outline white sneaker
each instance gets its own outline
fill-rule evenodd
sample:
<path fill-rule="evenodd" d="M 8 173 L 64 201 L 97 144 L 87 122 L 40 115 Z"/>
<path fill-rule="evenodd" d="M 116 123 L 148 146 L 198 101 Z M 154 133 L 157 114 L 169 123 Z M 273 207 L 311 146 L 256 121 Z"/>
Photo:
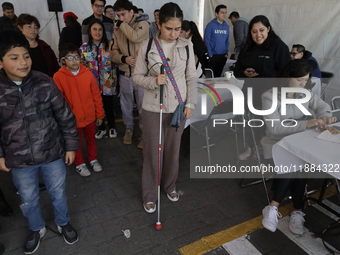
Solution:
<path fill-rule="evenodd" d="M 112 138 L 116 138 L 117 137 L 117 133 L 115 129 L 113 129 L 113 128 L 109 130 L 109 137 Z"/>
<path fill-rule="evenodd" d="M 250 157 L 252 152 L 250 147 L 247 147 L 246 151 L 240 154 L 239 155 L 239 160 L 248 160 Z"/>
<path fill-rule="evenodd" d="M 106 130 L 98 130 L 96 134 L 95 135 L 96 140 L 97 139 L 101 139 L 106 133 Z"/>
<path fill-rule="evenodd" d="M 304 224 L 305 220 L 303 216 L 306 214 L 300 211 L 293 211 L 290 216 L 289 224 L 289 228 L 291 232 L 297 235 L 303 235 L 304 231 Z"/>
<path fill-rule="evenodd" d="M 262 223 L 264 227 L 265 228 L 272 232 L 275 232 L 277 228 L 278 222 L 278 217 L 281 218 L 283 218 L 282 217 L 281 213 L 278 212 L 278 208 L 276 206 L 272 206 L 268 205 L 262 211 L 263 217 Z"/>
<path fill-rule="evenodd" d="M 76 167 L 76 172 L 81 175 L 81 176 L 86 177 L 91 175 L 91 173 L 88 169 L 85 163 L 82 164 L 77 166 Z"/>
<path fill-rule="evenodd" d="M 90 164 L 93 169 L 94 172 L 100 172 L 102 171 L 102 167 L 98 161 L 97 159 L 92 161 L 91 160 Z"/>

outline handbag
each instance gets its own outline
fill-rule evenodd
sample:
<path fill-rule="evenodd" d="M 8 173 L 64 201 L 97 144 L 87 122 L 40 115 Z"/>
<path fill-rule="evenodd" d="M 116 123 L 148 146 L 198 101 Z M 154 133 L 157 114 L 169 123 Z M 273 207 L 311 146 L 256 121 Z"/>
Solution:
<path fill-rule="evenodd" d="M 167 61 L 167 59 L 162 48 L 161 48 L 160 44 L 157 39 L 158 38 L 154 38 L 154 41 L 156 45 L 157 49 L 158 52 L 160 56 L 167 74 L 175 91 L 179 104 L 175 110 L 171 121 L 171 126 L 176 128 L 176 132 L 180 125 L 182 120 L 184 120 L 186 117 L 184 113 L 185 106 L 185 102 L 183 102 L 181 95 L 176 82 L 175 78 L 172 73 L 171 69 Z"/>

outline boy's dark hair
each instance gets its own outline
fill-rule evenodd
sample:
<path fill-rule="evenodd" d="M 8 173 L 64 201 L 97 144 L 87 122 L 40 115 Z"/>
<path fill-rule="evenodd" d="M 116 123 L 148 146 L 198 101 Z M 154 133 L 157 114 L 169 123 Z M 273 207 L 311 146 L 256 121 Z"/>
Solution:
<path fill-rule="evenodd" d="M 96 0 L 91 0 L 91 4 L 93 5 L 94 4 Z M 100 1 L 104 2 L 104 5 L 106 5 L 106 0 L 97 0 Z"/>
<path fill-rule="evenodd" d="M 175 18 L 179 18 L 182 22 L 183 20 L 183 13 L 179 6 L 176 3 L 170 2 L 165 4 L 161 7 L 159 14 L 159 23 L 161 26 L 164 22 L 165 23 L 171 19 Z"/>
<path fill-rule="evenodd" d="M 138 8 L 138 12 L 141 11 L 144 13 L 144 10 L 142 8 Z"/>
<path fill-rule="evenodd" d="M 115 12 L 125 10 L 129 11 L 133 10 L 134 6 L 133 6 L 132 2 L 131 2 L 127 0 L 117 0 L 115 4 L 114 3 L 113 8 Z"/>
<path fill-rule="evenodd" d="M 13 4 L 9 2 L 4 2 L 2 5 L 2 10 L 13 10 L 14 8 Z"/>
<path fill-rule="evenodd" d="M 112 8 L 113 10 L 113 6 L 111 5 L 106 5 L 104 9 L 105 14 L 108 8 Z"/>
<path fill-rule="evenodd" d="M 157 9 L 153 12 L 155 13 L 160 11 L 161 10 Z"/>
<path fill-rule="evenodd" d="M 222 4 L 217 6 L 216 5 L 215 12 L 215 13 L 219 13 L 220 11 L 220 9 L 227 9 L 227 6 Z"/>
<path fill-rule="evenodd" d="M 305 50 L 305 47 L 303 45 L 299 44 L 295 44 L 291 47 L 294 48 L 296 48 L 299 53 L 303 52 L 304 54 Z"/>
<path fill-rule="evenodd" d="M 0 32 L 0 60 L 2 61 L 7 52 L 16 47 L 23 47 L 28 50 L 30 49 L 29 43 L 26 38 L 23 34 L 17 31 L 7 31 L 9 30 Z"/>
<path fill-rule="evenodd" d="M 298 59 L 296 60 L 292 60 L 288 62 L 278 74 L 278 77 L 283 78 L 297 78 L 305 76 L 308 74 L 311 75 L 312 69 L 310 65 L 306 60 L 302 59 Z"/>
<path fill-rule="evenodd" d="M 239 18 L 240 17 L 238 12 L 234 11 L 230 13 L 229 18 L 230 20 L 233 16 L 235 18 Z"/>
<path fill-rule="evenodd" d="M 98 19 L 92 19 L 89 24 L 88 27 L 88 32 L 89 38 L 88 45 L 90 48 L 90 50 L 92 50 L 93 44 L 93 39 L 91 33 L 91 27 L 95 24 L 100 24 L 103 30 L 103 36 L 101 42 L 104 45 L 102 45 L 105 50 L 106 51 L 107 51 L 109 47 L 109 43 L 107 38 L 105 28 L 103 23 Z"/>
<path fill-rule="evenodd" d="M 134 5 L 133 8 L 134 13 L 137 14 L 138 13 L 138 9 L 137 6 Z"/>
<path fill-rule="evenodd" d="M 71 43 L 66 43 L 64 44 L 63 44 L 60 50 L 59 56 L 59 60 L 60 59 L 64 57 L 69 53 L 76 53 L 80 56 L 79 48 L 73 44 Z"/>

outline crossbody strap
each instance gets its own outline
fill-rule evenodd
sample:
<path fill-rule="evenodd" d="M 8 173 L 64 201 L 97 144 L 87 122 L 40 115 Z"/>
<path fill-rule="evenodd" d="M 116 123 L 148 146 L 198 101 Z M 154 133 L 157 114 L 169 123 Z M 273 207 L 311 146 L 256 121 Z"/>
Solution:
<path fill-rule="evenodd" d="M 160 45 L 160 44 L 157 39 L 158 38 L 154 38 L 154 41 L 156 45 L 158 52 L 161 58 L 163 64 L 165 68 L 167 74 L 169 78 L 177 96 L 179 103 L 180 103 L 183 101 L 179 90 L 177 84 L 173 75 L 170 67 L 168 63 L 165 55 L 163 50 Z"/>

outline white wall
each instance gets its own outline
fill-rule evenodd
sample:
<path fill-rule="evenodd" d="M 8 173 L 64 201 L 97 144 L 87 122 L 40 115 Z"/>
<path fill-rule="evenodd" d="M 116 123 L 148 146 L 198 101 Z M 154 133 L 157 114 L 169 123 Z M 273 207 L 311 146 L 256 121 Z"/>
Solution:
<path fill-rule="evenodd" d="M 240 16 L 250 20 L 257 15 L 264 15 L 268 17 L 274 30 L 288 46 L 290 49 L 293 44 L 298 43 L 304 45 L 307 50 L 311 51 L 318 62 L 322 71 L 326 71 L 334 73 L 335 77 L 332 82 L 331 86 L 328 90 L 326 96 L 326 101 L 329 101 L 333 96 L 340 95 L 340 75 L 338 70 L 340 70 L 340 25 L 340 19 L 339 15 L 340 11 L 340 1 L 336 0 L 242 0 L 205 0 L 205 13 L 208 17 L 204 19 L 205 23 L 214 17 L 214 8 L 219 4 L 223 4 L 227 5 L 228 16 L 233 11 L 238 11 Z M 233 27 L 228 18 L 227 21 L 231 28 L 230 46 L 231 51 L 234 46 L 234 42 L 232 36 L 232 31 Z"/>

